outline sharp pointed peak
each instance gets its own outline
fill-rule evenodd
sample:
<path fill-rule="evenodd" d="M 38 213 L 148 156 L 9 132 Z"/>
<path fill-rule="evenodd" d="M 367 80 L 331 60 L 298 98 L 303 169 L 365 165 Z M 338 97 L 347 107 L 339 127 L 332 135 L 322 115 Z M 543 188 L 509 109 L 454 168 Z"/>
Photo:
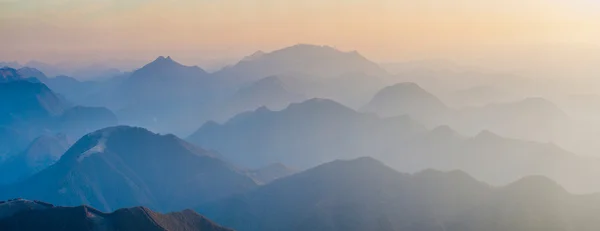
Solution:
<path fill-rule="evenodd" d="M 172 56 L 159 56 L 152 62 L 167 62 L 165 61 L 172 62 L 176 62 L 170 57 Z"/>

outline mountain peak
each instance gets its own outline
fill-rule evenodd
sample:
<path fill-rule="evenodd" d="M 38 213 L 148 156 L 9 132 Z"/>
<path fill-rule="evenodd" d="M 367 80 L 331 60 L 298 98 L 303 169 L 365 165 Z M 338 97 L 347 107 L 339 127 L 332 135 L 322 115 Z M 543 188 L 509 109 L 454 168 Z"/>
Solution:
<path fill-rule="evenodd" d="M 533 176 L 528 176 L 521 179 L 506 186 L 505 185 L 505 189 L 520 194 L 537 195 L 551 193 L 568 193 L 565 189 L 557 183 L 551 179 L 547 177 L 539 175 L 535 175 Z"/>
<path fill-rule="evenodd" d="M 373 112 L 385 117 L 401 115 L 407 114 L 416 117 L 432 116 L 443 112 L 447 110 L 447 106 L 438 98 L 415 83 L 409 82 L 404 82 L 383 88 L 375 94 L 369 103 L 362 108 L 362 111 Z"/>
<path fill-rule="evenodd" d="M 411 82 L 404 82 L 402 83 L 398 83 L 384 88 L 379 92 L 382 94 L 389 94 L 393 92 L 402 92 L 405 94 L 422 94 L 427 93 L 425 89 L 421 88 L 418 84 Z"/>
<path fill-rule="evenodd" d="M 148 64 L 160 65 L 164 65 L 171 64 L 182 65 L 172 59 L 170 56 L 160 56 L 155 59 L 155 60 Z"/>
<path fill-rule="evenodd" d="M 242 59 L 242 61 L 250 61 L 261 58 L 262 56 L 266 54 L 266 53 L 260 50 L 252 54 Z"/>
<path fill-rule="evenodd" d="M 290 104 L 284 111 L 304 111 L 310 113 L 318 112 L 322 111 L 333 112 L 350 112 L 354 113 L 355 111 L 333 100 L 321 98 L 313 98 L 303 102 Z"/>
<path fill-rule="evenodd" d="M 135 80 L 146 82 L 150 79 L 159 80 L 168 80 L 177 79 L 192 80 L 196 80 L 207 75 L 208 74 L 204 70 L 197 66 L 187 66 L 177 62 L 170 57 L 159 56 L 158 58 L 139 69 L 135 71 L 128 80 L 136 83 L 133 84 L 139 84 L 139 82 L 135 82 Z"/>
<path fill-rule="evenodd" d="M 137 127 L 133 127 L 121 125 L 122 126 L 116 126 L 104 128 L 87 134 L 75 143 L 63 156 L 60 161 L 63 162 L 70 162 L 74 161 L 81 162 L 87 158 L 99 154 L 104 153 L 108 147 L 107 142 L 114 136 L 121 136 L 119 135 L 127 136 L 132 139 L 135 139 L 139 136 L 150 136 L 155 134 L 143 128 Z"/>
<path fill-rule="evenodd" d="M 474 137 L 474 139 L 487 140 L 493 140 L 504 139 L 501 136 L 489 130 L 486 129 L 481 131 Z"/>

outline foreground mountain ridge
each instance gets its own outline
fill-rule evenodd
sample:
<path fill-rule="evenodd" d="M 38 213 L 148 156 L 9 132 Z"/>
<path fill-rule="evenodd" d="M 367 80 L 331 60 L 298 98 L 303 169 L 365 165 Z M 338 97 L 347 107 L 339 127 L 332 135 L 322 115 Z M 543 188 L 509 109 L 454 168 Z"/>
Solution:
<path fill-rule="evenodd" d="M 273 231 L 277 230 L 312 231 L 346 231 L 377 230 L 384 231 L 407 230 L 438 231 L 465 231 L 488 230 L 494 231 L 569 230 L 595 230 L 600 228 L 600 223 L 595 217 L 595 212 L 600 211 L 600 194 L 580 195 L 570 194 L 555 182 L 543 176 L 529 176 L 503 187 L 493 187 L 477 180 L 462 171 L 441 172 L 434 170 L 427 170 L 414 174 L 400 173 L 372 158 L 366 157 L 352 160 L 341 160 L 330 162 L 297 174 L 277 180 L 250 192 L 201 206 L 196 210 L 217 222 L 240 231 Z"/>
<path fill-rule="evenodd" d="M 19 199 L 0 202 L 0 230 L 4 230 L 9 231 L 14 230 L 24 231 L 47 230 L 80 231 L 92 230 L 115 231 L 144 230 L 153 231 L 231 231 L 231 229 L 225 228 L 216 224 L 195 212 L 188 210 L 164 214 L 158 213 L 144 207 L 136 207 L 120 209 L 110 213 L 105 213 L 88 206 L 65 207 L 57 206 L 43 202 L 37 201 L 31 201 Z"/>

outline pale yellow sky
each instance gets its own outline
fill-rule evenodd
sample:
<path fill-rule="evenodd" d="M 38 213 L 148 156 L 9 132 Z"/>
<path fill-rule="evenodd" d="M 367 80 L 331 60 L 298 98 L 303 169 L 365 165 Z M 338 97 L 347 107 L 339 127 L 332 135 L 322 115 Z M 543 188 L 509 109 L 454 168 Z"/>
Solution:
<path fill-rule="evenodd" d="M 188 62 L 204 59 L 219 59 L 243 56 L 258 50 L 268 51 L 298 43 L 305 43 L 335 46 L 342 50 L 356 50 L 375 61 L 388 61 L 431 58 L 472 59 L 495 53 L 542 47 L 557 47 L 572 49 L 600 47 L 600 0 L 342 0 L 304 0 L 300 1 L 270 0 L 37 0 L 0 0 L 0 47 L 0 60 L 13 60 L 24 61 L 35 59 L 51 62 L 70 60 L 119 58 L 148 60 L 158 55 L 170 55 Z"/>

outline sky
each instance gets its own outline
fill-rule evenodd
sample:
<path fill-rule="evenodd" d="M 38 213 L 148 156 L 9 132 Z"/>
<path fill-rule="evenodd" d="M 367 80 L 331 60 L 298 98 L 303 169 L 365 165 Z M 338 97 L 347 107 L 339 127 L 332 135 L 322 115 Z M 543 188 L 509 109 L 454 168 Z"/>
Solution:
<path fill-rule="evenodd" d="M 600 0 L 361 0 L 301 0 L 295 1 L 273 0 L 0 0 L 0 60 L 25 62 L 31 60 L 39 60 L 52 63 L 70 61 L 114 59 L 149 60 L 159 55 L 169 55 L 188 64 L 243 57 L 258 50 L 269 51 L 300 43 L 329 45 L 345 51 L 356 50 L 370 59 L 380 62 L 388 62 L 421 59 L 484 60 L 490 57 L 503 57 L 527 50 L 559 50 L 563 51 L 584 50 L 594 57 L 600 45 Z"/>

